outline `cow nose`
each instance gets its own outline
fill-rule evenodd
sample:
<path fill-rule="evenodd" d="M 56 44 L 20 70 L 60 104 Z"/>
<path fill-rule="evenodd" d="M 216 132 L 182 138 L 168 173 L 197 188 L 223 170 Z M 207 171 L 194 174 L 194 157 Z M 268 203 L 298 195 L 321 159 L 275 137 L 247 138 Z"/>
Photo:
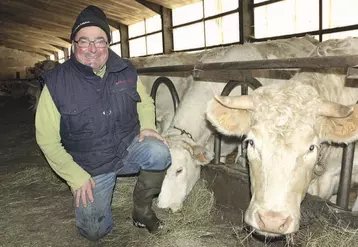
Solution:
<path fill-rule="evenodd" d="M 285 214 L 281 212 L 267 211 L 263 212 L 256 212 L 255 217 L 257 224 L 259 227 L 261 231 L 268 232 L 283 234 L 285 233 L 293 221 L 292 217 Z"/>

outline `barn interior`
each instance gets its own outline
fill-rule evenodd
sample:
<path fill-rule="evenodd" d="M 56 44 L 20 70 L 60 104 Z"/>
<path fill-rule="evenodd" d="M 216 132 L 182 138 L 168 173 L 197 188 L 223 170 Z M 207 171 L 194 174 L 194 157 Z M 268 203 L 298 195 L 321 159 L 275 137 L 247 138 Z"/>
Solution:
<path fill-rule="evenodd" d="M 78 14 L 88 5 L 96 5 L 105 12 L 110 26 L 112 39 L 109 48 L 123 58 L 131 60 L 146 85 L 148 93 L 153 92 L 154 82 L 158 88 L 157 95 L 150 94 L 158 103 L 162 96 L 173 100 L 166 106 L 174 115 L 182 96 L 177 83 L 173 86 L 179 93 L 180 99 L 173 97 L 173 92 L 167 88 L 167 79 L 186 85 L 200 81 L 216 82 L 227 86 L 221 95 L 228 95 L 235 87 L 239 95 L 249 94 L 266 82 L 256 78 L 290 80 L 302 67 L 311 70 L 340 67 L 346 69 L 347 77 L 345 87 L 358 89 L 357 63 L 358 53 L 326 59 L 308 58 L 309 52 L 300 46 L 296 49 L 306 55 L 294 55 L 285 57 L 264 55 L 266 51 L 262 49 L 262 59 L 252 55 L 252 59 L 241 60 L 240 54 L 229 56 L 239 49 L 267 43 L 276 49 L 286 49 L 285 42 L 306 42 L 315 45 L 334 39 L 342 40 L 351 37 L 358 37 L 358 17 L 355 12 L 358 6 L 356 0 L 139 0 L 105 1 L 82 0 L 63 1 L 43 0 L 0 0 L 0 34 L 0 139 L 0 179 L 1 183 L 0 216 L 0 246 L 177 246 L 350 246 L 355 246 L 358 241 L 358 215 L 349 211 L 357 197 L 357 188 L 350 187 L 355 143 L 348 145 L 342 163 L 341 182 L 337 201 L 332 202 L 307 194 L 301 205 L 301 227 L 298 233 L 278 238 L 260 237 L 244 222 L 244 213 L 250 203 L 250 179 L 245 149 L 236 150 L 228 155 L 225 162 L 220 162 L 220 136 L 216 131 L 213 135 L 216 139 L 213 145 L 215 156 L 209 164 L 201 167 L 201 176 L 185 200 L 183 207 L 178 213 L 154 207 L 166 225 L 165 231 L 155 235 L 149 234 L 146 230 L 133 227 L 131 222 L 132 192 L 137 176 L 118 177 L 112 203 L 112 211 L 116 226 L 109 236 L 98 242 L 91 242 L 80 236 L 76 230 L 73 208 L 73 196 L 66 182 L 53 172 L 36 141 L 35 130 L 36 107 L 41 93 L 40 75 L 57 67 L 71 58 L 71 29 Z"/>

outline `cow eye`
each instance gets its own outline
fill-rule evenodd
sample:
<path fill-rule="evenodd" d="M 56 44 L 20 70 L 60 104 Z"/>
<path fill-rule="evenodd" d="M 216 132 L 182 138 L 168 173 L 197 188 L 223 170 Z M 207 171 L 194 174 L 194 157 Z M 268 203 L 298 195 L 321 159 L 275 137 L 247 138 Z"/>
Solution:
<path fill-rule="evenodd" d="M 183 170 L 183 168 L 180 168 L 176 170 L 176 175 L 180 174 Z"/>
<path fill-rule="evenodd" d="M 253 147 L 254 147 L 254 141 L 251 139 L 249 139 L 248 142 L 249 145 Z"/>
<path fill-rule="evenodd" d="M 311 145 L 309 148 L 309 151 L 313 151 L 315 149 L 315 145 Z"/>

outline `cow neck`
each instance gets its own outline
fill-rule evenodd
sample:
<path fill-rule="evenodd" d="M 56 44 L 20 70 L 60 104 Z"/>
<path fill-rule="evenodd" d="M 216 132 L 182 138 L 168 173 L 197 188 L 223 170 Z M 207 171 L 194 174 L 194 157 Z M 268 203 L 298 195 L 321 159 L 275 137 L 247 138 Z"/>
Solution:
<path fill-rule="evenodd" d="M 184 134 L 188 137 L 195 142 L 195 141 L 190 133 L 183 129 L 181 129 L 175 126 L 173 126 L 173 128 L 179 130 L 181 132 L 180 135 L 184 135 Z"/>

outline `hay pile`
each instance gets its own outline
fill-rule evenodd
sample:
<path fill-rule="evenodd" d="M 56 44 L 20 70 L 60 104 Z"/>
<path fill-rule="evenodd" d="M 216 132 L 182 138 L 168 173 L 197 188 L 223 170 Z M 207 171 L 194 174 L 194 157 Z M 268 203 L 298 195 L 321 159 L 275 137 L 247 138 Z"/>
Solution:
<path fill-rule="evenodd" d="M 87 246 L 156 247 L 196 247 L 247 246 L 271 246 L 346 247 L 357 246 L 358 240 L 358 230 L 353 230 L 340 224 L 334 225 L 330 222 L 321 220 L 316 224 L 305 227 L 295 234 L 288 237 L 283 241 L 268 243 L 259 242 L 239 226 L 234 226 L 223 223 L 219 224 L 217 218 L 217 212 L 214 205 L 214 195 L 206 189 L 205 181 L 199 180 L 192 192 L 186 200 L 182 211 L 177 213 L 171 213 L 155 208 L 165 224 L 165 229 L 160 233 L 156 235 L 149 234 L 146 230 L 133 227 L 131 219 L 132 193 L 136 177 L 122 177 L 118 179 L 112 203 L 113 215 L 115 223 L 114 231 L 98 243 L 92 243 L 79 236 L 76 232 L 73 215 L 72 198 L 67 186 L 47 167 L 33 167 L 14 174 L 0 174 L 2 194 L 0 201 L 0 228 L 5 230 L 0 232 L 0 246 Z"/>
<path fill-rule="evenodd" d="M 103 241 L 108 244 L 112 244 L 126 241 L 125 246 L 137 247 L 142 246 L 152 247 L 201 246 L 225 246 L 226 239 L 220 239 L 225 236 L 221 233 L 222 227 L 215 227 L 212 217 L 215 214 L 213 193 L 207 190 L 204 181 L 199 181 L 186 201 L 182 211 L 175 213 L 169 213 L 154 206 L 157 213 L 166 225 L 162 232 L 155 235 L 149 234 L 146 230 L 133 228 L 130 217 L 132 205 L 132 193 L 136 178 L 119 178 L 118 187 L 115 191 L 112 204 L 113 211 L 115 220 L 117 223 L 114 233 Z M 118 225 L 119 220 L 125 223 Z"/>
<path fill-rule="evenodd" d="M 289 237 L 288 240 L 291 244 L 296 244 L 296 246 L 317 247 L 351 247 L 358 246 L 358 229 L 354 229 L 347 227 L 349 226 L 344 227 L 337 221 L 337 225 L 333 225 L 328 222 L 325 224 L 315 224 L 311 226 L 301 230 L 293 236 Z M 323 218 L 321 222 L 324 222 Z"/>

